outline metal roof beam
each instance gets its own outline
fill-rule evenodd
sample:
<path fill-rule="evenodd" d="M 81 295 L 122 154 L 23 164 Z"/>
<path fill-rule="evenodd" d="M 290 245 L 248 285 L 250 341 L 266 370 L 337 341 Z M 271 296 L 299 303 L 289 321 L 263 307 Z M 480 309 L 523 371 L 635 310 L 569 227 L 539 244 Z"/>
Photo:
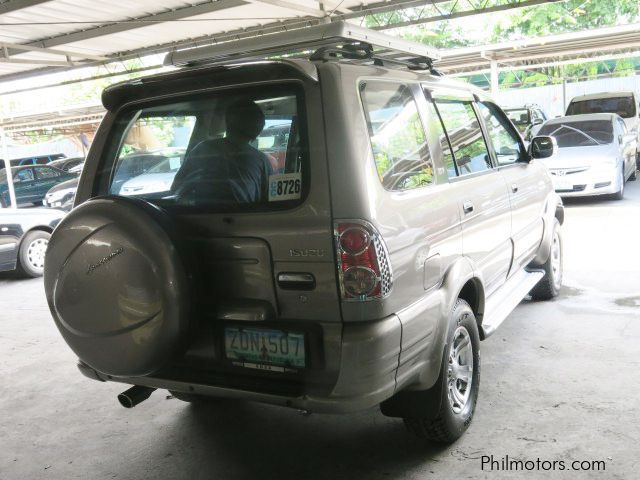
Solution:
<path fill-rule="evenodd" d="M 34 46 L 44 48 L 49 48 L 104 36 L 136 29 L 148 24 L 150 22 L 161 23 L 205 14 L 220 11 L 239 6 L 246 5 L 248 1 L 242 0 L 217 0 L 181 8 L 166 12 L 131 19 L 121 23 L 113 23 L 70 33 L 36 41 L 24 44 L 28 46 Z M 8 54 L 12 55 L 18 52 L 10 50 Z"/>
<path fill-rule="evenodd" d="M 326 13 L 320 9 L 311 8 L 303 5 L 297 4 L 292 1 L 282 0 L 247 0 L 247 2 L 252 3 L 256 3 L 267 4 L 299 12 L 308 15 L 316 17 L 322 17 L 326 16 Z"/>
<path fill-rule="evenodd" d="M 1 15 L 24 9 L 29 7 L 34 6 L 41 4 L 50 2 L 52 0 L 8 0 L 0 4 L 0 15 Z"/>
<path fill-rule="evenodd" d="M 399 22 L 391 23 L 386 25 L 371 27 L 375 30 L 384 30 L 431 23 L 439 21 L 457 19 L 475 15 L 492 13 L 540 5 L 543 4 L 559 2 L 564 0 L 522 0 L 506 4 L 487 7 L 481 7 L 470 10 L 458 11 L 453 11 L 449 13 L 444 13 L 430 17 L 420 18 Z"/>

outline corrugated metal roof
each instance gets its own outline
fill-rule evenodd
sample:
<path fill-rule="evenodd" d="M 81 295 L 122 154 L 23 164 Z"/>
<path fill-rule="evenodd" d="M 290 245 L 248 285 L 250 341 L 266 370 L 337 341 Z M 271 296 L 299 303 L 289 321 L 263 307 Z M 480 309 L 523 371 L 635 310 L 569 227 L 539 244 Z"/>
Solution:
<path fill-rule="evenodd" d="M 349 18 L 356 18 L 371 10 L 382 11 L 423 4 L 425 1 L 389 0 L 385 1 L 331 0 L 218 0 L 200 1 L 170 0 L 110 0 L 106 2 L 90 0 L 0 0 L 0 44 L 4 44 L 0 50 L 0 81 L 15 78 L 17 74 L 75 64 L 94 63 L 102 57 L 122 58 L 144 53 L 146 49 L 167 51 L 172 48 L 189 46 L 191 41 L 200 43 L 232 38 L 230 34 L 248 35 L 248 32 L 272 31 L 276 29 L 295 28 L 326 21 L 331 13 L 345 15 Z M 16 45 L 58 50 L 55 54 L 40 50 L 27 52 L 16 50 Z M 86 59 L 86 54 L 98 58 Z"/>

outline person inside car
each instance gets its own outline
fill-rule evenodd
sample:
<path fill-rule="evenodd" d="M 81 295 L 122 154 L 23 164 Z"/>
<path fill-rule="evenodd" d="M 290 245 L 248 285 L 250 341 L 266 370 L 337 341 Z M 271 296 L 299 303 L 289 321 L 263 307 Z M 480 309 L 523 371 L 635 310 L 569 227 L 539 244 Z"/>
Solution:
<path fill-rule="evenodd" d="M 205 140 L 196 145 L 186 157 L 183 165 L 176 175 L 172 187 L 178 203 L 197 204 L 212 204 L 218 206 L 252 203 L 259 203 L 266 199 L 269 175 L 274 173 L 268 157 L 250 144 L 258 137 L 265 125 L 265 116 L 259 106 L 251 99 L 240 99 L 230 104 L 225 111 L 226 134 L 224 138 Z"/>

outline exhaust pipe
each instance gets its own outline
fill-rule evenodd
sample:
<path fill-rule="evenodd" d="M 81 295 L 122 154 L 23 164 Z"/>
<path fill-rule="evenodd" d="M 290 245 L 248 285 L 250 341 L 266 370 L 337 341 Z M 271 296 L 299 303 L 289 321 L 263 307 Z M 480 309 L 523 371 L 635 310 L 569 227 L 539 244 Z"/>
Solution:
<path fill-rule="evenodd" d="M 117 398 L 121 405 L 126 408 L 132 408 L 147 399 L 156 389 L 148 387 L 140 386 L 137 385 L 132 387 L 124 392 L 119 394 Z"/>

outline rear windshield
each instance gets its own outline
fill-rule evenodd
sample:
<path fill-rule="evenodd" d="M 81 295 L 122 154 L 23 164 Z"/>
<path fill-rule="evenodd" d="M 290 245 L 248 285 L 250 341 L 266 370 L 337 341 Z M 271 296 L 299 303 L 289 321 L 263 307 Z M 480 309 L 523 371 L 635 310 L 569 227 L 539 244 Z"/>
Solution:
<path fill-rule="evenodd" d="M 530 117 L 528 109 L 511 109 L 509 110 L 504 110 L 509 119 L 518 127 L 523 126 L 527 127 L 530 123 Z"/>
<path fill-rule="evenodd" d="M 612 121 L 600 120 L 594 120 L 592 121 L 582 121 L 574 122 L 568 121 L 560 123 L 547 124 L 543 126 L 538 135 L 555 137 L 560 148 L 603 145 L 613 143 L 613 134 Z"/>
<path fill-rule="evenodd" d="M 210 95 L 125 112 L 118 121 L 115 159 L 110 175 L 109 194 L 141 198 L 166 207 L 204 207 L 209 211 L 268 210 L 291 207 L 303 200 L 308 183 L 307 174 L 308 151 L 305 134 L 304 106 L 301 89 L 294 85 L 288 86 L 253 88 Z"/>
<path fill-rule="evenodd" d="M 586 100 L 582 101 L 572 101 L 567 110 L 567 116 L 573 115 L 597 113 L 616 113 L 623 118 L 632 118 L 636 116 L 636 107 L 632 96 L 623 96 L 619 97 Z"/>

